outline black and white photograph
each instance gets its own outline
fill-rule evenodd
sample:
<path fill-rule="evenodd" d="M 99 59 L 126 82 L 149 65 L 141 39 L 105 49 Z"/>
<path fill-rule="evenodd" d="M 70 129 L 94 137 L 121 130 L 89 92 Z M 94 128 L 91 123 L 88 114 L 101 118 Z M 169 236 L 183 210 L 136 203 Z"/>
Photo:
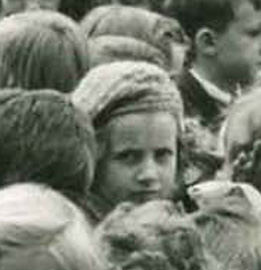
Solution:
<path fill-rule="evenodd" d="M 0 270 L 261 270 L 261 0 L 0 0 Z"/>

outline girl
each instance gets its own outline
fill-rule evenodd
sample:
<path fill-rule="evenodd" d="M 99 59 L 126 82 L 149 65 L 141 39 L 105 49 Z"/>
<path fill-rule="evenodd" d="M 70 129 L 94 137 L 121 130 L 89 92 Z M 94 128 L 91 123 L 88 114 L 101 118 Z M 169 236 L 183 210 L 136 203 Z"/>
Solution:
<path fill-rule="evenodd" d="M 84 113 L 90 116 L 94 125 L 98 144 L 98 161 L 94 182 L 90 189 L 97 199 L 94 214 L 96 221 L 101 219 L 119 203 L 123 201 L 131 201 L 138 204 L 155 199 L 172 199 L 179 200 L 182 188 L 182 180 L 178 177 L 179 167 L 179 146 L 178 142 L 182 127 L 182 104 L 178 91 L 166 72 L 154 65 L 143 62 L 117 62 L 100 66 L 91 70 L 82 81 L 72 96 L 73 103 Z"/>

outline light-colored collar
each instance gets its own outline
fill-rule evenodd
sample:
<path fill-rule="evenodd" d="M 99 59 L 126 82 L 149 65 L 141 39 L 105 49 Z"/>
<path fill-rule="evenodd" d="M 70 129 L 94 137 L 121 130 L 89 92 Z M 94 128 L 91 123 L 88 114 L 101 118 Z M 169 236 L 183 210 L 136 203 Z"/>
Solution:
<path fill-rule="evenodd" d="M 233 96 L 231 94 L 224 91 L 219 88 L 211 82 L 202 77 L 194 68 L 193 68 L 189 70 L 189 71 L 194 78 L 200 83 L 208 94 L 210 96 L 216 100 L 217 100 L 223 104 L 225 105 L 229 105 L 232 101 L 233 100 Z"/>

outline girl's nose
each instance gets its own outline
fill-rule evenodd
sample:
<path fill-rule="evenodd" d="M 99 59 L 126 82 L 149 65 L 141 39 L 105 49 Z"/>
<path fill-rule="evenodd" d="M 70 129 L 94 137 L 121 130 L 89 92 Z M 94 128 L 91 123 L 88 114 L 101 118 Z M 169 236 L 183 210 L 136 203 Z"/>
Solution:
<path fill-rule="evenodd" d="M 139 172 L 137 176 L 137 181 L 145 185 L 149 185 L 153 182 L 157 181 L 158 175 L 158 170 L 156 162 L 152 158 L 148 157 L 150 158 L 146 158 L 142 164 L 141 164 Z"/>

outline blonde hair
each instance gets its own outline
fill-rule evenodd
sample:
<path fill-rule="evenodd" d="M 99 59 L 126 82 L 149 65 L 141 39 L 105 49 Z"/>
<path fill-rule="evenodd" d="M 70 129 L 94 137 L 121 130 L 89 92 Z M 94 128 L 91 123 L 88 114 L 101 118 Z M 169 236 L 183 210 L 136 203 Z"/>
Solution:
<path fill-rule="evenodd" d="M 85 219 L 83 213 L 71 202 L 60 194 L 45 186 L 36 184 L 29 183 L 27 184 L 19 184 L 10 186 L 0 190 L 0 250 L 6 251 L 0 260 L 0 264 L 4 257 L 16 252 L 33 249 L 37 247 L 41 247 L 44 253 L 51 255 L 62 266 L 61 269 L 71 269 L 80 270 L 84 269 L 95 270 L 102 269 L 102 260 L 99 255 L 99 251 L 91 237 L 92 229 Z"/>

